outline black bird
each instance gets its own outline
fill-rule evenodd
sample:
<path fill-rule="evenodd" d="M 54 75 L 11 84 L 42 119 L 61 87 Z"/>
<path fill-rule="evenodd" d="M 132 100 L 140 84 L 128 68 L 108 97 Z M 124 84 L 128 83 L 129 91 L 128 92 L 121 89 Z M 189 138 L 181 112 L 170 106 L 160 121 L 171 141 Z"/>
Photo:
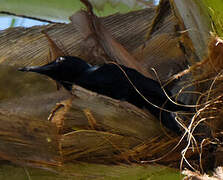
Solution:
<path fill-rule="evenodd" d="M 69 92 L 72 88 L 72 85 L 75 84 L 92 91 L 120 100 L 124 100 L 140 108 L 144 108 L 159 119 L 160 118 L 163 125 L 176 133 L 180 133 L 180 129 L 174 118 L 173 113 L 169 112 L 168 111 L 181 111 L 188 110 L 185 107 L 177 105 L 171 102 L 167 97 L 164 92 L 159 83 L 155 81 L 144 76 L 135 70 L 122 65 L 110 64 L 105 64 L 101 66 L 92 66 L 79 58 L 70 56 L 57 57 L 58 58 L 52 62 L 42 66 L 35 66 L 20 68 L 19 71 L 34 72 L 46 75 L 55 80 L 64 86 Z M 149 102 L 146 101 L 136 90 L 137 89 Z M 160 109 L 157 107 L 163 107 L 167 111 L 162 110 L 160 115 Z M 168 96 L 172 96 L 170 92 L 166 90 Z"/>

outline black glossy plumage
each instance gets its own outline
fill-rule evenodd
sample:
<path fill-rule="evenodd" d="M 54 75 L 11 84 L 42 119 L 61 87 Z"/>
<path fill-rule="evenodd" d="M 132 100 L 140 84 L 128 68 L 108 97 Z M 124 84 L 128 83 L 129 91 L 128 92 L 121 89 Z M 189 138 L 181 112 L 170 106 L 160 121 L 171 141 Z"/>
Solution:
<path fill-rule="evenodd" d="M 162 107 L 164 103 L 166 103 L 163 108 L 172 111 L 176 111 L 185 110 L 185 108 L 181 106 L 176 105 L 168 100 L 159 83 L 155 81 L 144 76 L 135 70 L 121 65 L 119 66 L 112 64 L 105 64 L 99 67 L 93 66 L 88 64 L 82 60 L 76 57 L 66 56 L 57 58 L 55 61 L 43 66 L 27 67 L 19 69 L 21 71 L 29 71 L 44 74 L 50 77 L 63 85 L 67 90 L 71 90 L 72 84 L 76 84 L 82 87 L 95 92 L 111 97 L 115 99 L 124 100 L 140 108 L 145 108 L 155 116 L 160 119 L 160 109 L 155 107 L 149 103 L 144 100 L 140 94 L 136 91 L 123 72 L 124 71 L 135 86 L 149 101 L 157 106 Z M 161 116 L 161 121 L 163 125 L 177 133 L 181 132 L 171 113 L 170 112 L 162 111 Z M 169 96 L 171 95 L 170 91 L 166 91 Z M 122 69 L 121 71 L 120 66 Z"/>

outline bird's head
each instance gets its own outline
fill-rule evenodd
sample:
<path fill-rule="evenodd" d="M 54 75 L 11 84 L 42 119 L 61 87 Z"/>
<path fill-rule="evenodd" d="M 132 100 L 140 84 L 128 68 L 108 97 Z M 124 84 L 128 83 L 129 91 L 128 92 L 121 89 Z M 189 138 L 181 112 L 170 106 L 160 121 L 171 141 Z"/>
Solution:
<path fill-rule="evenodd" d="M 60 57 L 59 57 L 53 61 L 45 65 L 41 66 L 33 66 L 21 68 L 20 67 L 19 71 L 32 72 L 34 72 L 46 75 L 59 82 L 71 82 L 71 83 L 75 81 L 75 79 L 91 67 L 89 64 L 79 58 L 71 56 L 62 56 Z"/>

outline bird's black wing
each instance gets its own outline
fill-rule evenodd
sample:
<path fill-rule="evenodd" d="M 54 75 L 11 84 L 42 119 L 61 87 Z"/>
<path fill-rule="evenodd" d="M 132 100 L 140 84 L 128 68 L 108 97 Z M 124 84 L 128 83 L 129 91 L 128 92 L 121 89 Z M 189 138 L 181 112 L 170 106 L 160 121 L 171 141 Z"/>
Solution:
<path fill-rule="evenodd" d="M 80 86 L 95 92 L 117 99 L 122 100 L 126 100 L 126 97 L 130 96 L 129 95 L 130 85 L 122 72 L 116 65 L 112 64 L 106 64 L 93 71 L 89 71 L 85 73 L 77 79 L 75 83 Z"/>
<path fill-rule="evenodd" d="M 156 102 L 156 101 L 162 103 L 166 101 L 168 99 L 167 96 L 173 96 L 170 94 L 172 93 L 167 90 L 164 91 L 166 91 L 166 95 L 165 93 L 158 82 L 144 76 L 135 70 L 134 69 L 126 68 L 126 75 L 127 73 L 129 83 L 133 83 L 131 85 L 135 90 L 139 96 L 143 96 L 149 100 Z M 140 92 L 137 92 L 138 91 Z"/>
<path fill-rule="evenodd" d="M 80 86 L 95 92 L 117 99 L 121 100 L 125 100 L 141 108 L 146 106 L 148 110 L 152 106 L 151 103 L 157 106 L 162 107 L 164 103 L 166 103 L 165 108 L 169 110 L 176 111 L 180 110 L 180 107 L 169 101 L 167 96 L 171 97 L 173 95 L 167 89 L 165 94 L 164 91 L 158 82 L 144 76 L 135 70 L 124 66 L 119 66 L 112 64 L 106 64 L 93 71 L 89 71 L 85 73 L 76 80 L 76 84 Z M 146 102 L 145 98 L 146 99 L 150 102 Z"/>

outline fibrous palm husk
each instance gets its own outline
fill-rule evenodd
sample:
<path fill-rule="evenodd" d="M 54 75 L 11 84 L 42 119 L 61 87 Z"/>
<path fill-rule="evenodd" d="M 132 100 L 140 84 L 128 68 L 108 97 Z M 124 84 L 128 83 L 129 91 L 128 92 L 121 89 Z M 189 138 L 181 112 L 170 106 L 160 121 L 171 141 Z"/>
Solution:
<path fill-rule="evenodd" d="M 196 110 L 189 123 L 190 125 L 190 132 L 193 134 L 197 133 L 201 135 L 196 138 L 201 149 L 202 154 L 202 148 L 205 142 L 210 145 L 209 153 L 212 157 L 208 164 L 213 167 L 222 166 L 222 148 L 221 147 L 223 138 L 222 134 L 223 130 L 222 115 L 223 96 L 222 95 L 222 73 L 223 51 L 223 42 L 220 38 L 216 36 L 212 36 L 209 41 L 208 50 L 207 56 L 200 62 L 195 64 L 185 71 L 184 73 L 191 72 L 193 79 L 190 83 L 186 83 L 185 87 L 194 86 L 197 94 L 197 101 L 194 106 Z"/>
<path fill-rule="evenodd" d="M 171 137 L 169 132 L 160 126 L 160 121 L 154 118 L 150 113 L 146 113 L 131 105 L 106 97 L 98 95 L 82 89 L 75 91 L 68 99 L 66 95 L 58 99 L 56 107 L 53 109 L 49 118 L 52 122 L 37 121 L 31 120 L 30 122 L 34 124 L 42 123 L 47 125 L 34 128 L 28 133 L 33 134 L 41 128 L 46 130 L 44 137 L 51 142 L 52 139 L 54 144 L 49 151 L 54 147 L 54 152 L 60 157 L 55 159 L 55 164 L 60 164 L 64 162 L 75 160 L 82 160 L 98 162 L 116 162 L 127 161 L 142 162 L 140 161 L 155 162 L 154 158 L 166 162 L 171 162 L 176 161 L 178 166 L 181 158 L 180 150 L 185 143 L 177 149 L 174 146 L 178 143 L 179 137 L 173 133 Z M 108 27 L 116 41 L 111 41 L 112 37 L 107 42 L 113 42 L 113 45 L 122 42 L 116 46 L 124 48 L 124 47 L 137 57 L 143 57 L 138 59 L 132 57 L 130 64 L 141 64 L 143 68 L 148 70 L 156 64 L 158 69 L 158 74 L 164 82 L 167 78 L 167 74 L 171 76 L 173 68 L 183 65 L 174 72 L 176 72 L 184 68 L 185 53 L 182 49 L 180 42 L 180 35 L 176 33 L 175 26 L 177 22 L 175 17 L 169 8 L 167 16 L 160 20 L 157 27 L 151 31 L 151 38 L 144 44 L 147 28 L 151 26 L 152 15 L 154 15 L 154 10 L 148 9 L 124 15 L 116 15 L 100 20 L 99 27 L 102 26 Z M 48 52 L 47 43 L 46 39 L 62 37 L 61 40 L 69 55 L 79 55 L 89 62 L 99 64 L 103 62 L 104 54 L 108 57 L 116 57 L 118 50 L 112 51 L 113 56 L 109 55 L 112 49 L 106 49 L 107 45 L 99 44 L 103 52 L 98 59 L 89 59 L 93 56 L 94 52 L 83 53 L 82 48 L 86 46 L 80 44 L 87 40 L 81 37 L 72 25 L 56 24 L 47 27 L 45 35 L 41 33 L 44 27 L 34 27 L 23 33 L 24 29 L 16 28 L 12 30 L 3 31 L 0 40 L 2 40 L 2 51 L 9 47 L 15 51 L 5 51 L 1 57 L 0 62 L 8 66 L 38 64 L 42 64 L 46 63 Z M 31 98 L 23 110 L 17 110 L 17 114 L 30 108 L 37 109 L 42 106 L 47 106 L 45 113 L 50 111 L 48 110 L 53 107 L 48 98 L 42 99 L 38 94 L 36 100 L 40 101 L 37 106 L 33 106 L 34 102 Z M 27 151 L 31 154 L 33 147 L 37 147 L 40 143 L 35 144 L 29 148 L 21 140 L 19 151 Z M 44 158 L 36 156 L 35 162 L 42 162 L 44 159 L 44 164 L 51 164 L 52 157 L 46 154 L 47 158 Z M 16 150 L 12 150 L 14 156 L 10 160 L 10 156 L 1 156 L 1 158 L 14 161 L 22 161 L 16 154 Z M 171 68 L 167 69 L 164 60 L 167 62 L 173 61 Z M 122 58 L 124 54 L 118 55 L 120 62 L 124 63 L 128 60 Z M 48 138 L 52 128 L 56 139 Z M 126 24 L 118 23 L 116 25 L 116 20 L 125 19 Z M 24 99 L 30 99 L 23 94 L 19 101 L 27 101 Z M 134 31 L 138 35 L 133 35 L 130 22 L 134 23 L 133 27 Z M 140 17 L 136 21 L 132 22 L 132 16 Z M 24 132 L 31 127 L 22 125 Z M 6 36 L 14 39 L 14 42 L 6 40 Z M 152 57 L 154 61 L 150 65 L 148 57 Z M 31 161 L 32 156 L 28 156 L 27 161 Z M 3 137 L 0 141 L 5 141 L 6 137 Z M 135 29 L 139 22 L 139 29 Z M 169 154 L 174 150 L 178 150 L 172 152 L 177 154 Z M 190 152 L 188 158 L 194 153 Z M 32 138 L 26 137 L 31 142 Z M 172 51 L 166 51 L 169 47 Z M 48 141 L 40 141 L 47 144 Z M 2 149 L 6 153 L 7 149 Z M 125 32 L 126 29 L 130 29 L 129 31 Z M 122 29 L 124 25 L 128 26 Z M 133 67 L 137 69 L 138 65 Z"/>

